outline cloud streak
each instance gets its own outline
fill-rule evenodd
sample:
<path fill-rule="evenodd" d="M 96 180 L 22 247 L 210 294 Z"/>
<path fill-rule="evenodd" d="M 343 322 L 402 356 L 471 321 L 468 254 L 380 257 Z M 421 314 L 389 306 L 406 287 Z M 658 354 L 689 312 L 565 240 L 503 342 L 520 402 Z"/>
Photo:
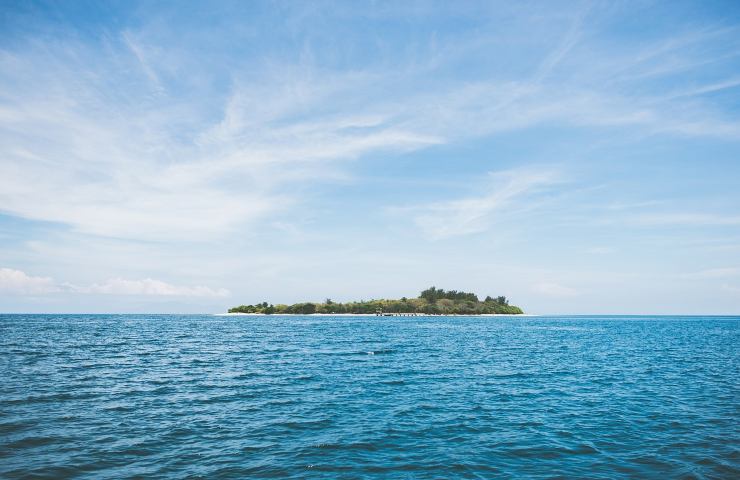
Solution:
<path fill-rule="evenodd" d="M 730 267 L 725 267 L 721 268 L 712 268 L 690 273 L 682 274 L 681 278 L 693 280 L 701 280 L 722 278 L 735 277 L 740 276 L 740 268 Z"/>
<path fill-rule="evenodd" d="M 740 37 L 737 22 L 718 6 L 662 2 L 517 5 L 482 1 L 460 5 L 367 3 L 361 9 L 334 1 L 329 9 L 305 3 L 183 8 L 161 2 L 135 6 L 126 1 L 91 16 L 68 4 L 6 7 L 4 41 L 0 43 L 0 263 L 19 269 L 4 272 L 5 293 L 30 297 L 15 303 L 20 310 L 44 295 L 39 304 L 107 306 L 115 303 L 153 305 L 187 303 L 200 312 L 226 292 L 208 285 L 225 285 L 246 302 L 280 297 L 288 289 L 296 301 L 315 295 L 365 295 L 384 282 L 391 260 L 398 266 L 395 288 L 452 278 L 463 289 L 471 272 L 481 269 L 479 285 L 488 285 L 495 269 L 481 267 L 481 259 L 523 266 L 499 285 L 526 300 L 568 294 L 553 278 L 574 286 L 593 284 L 579 268 L 634 274 L 634 289 L 648 291 L 659 272 L 673 272 L 671 282 L 686 292 L 700 286 L 720 293 L 723 280 L 688 282 L 698 265 L 733 266 L 738 234 L 737 154 L 740 138 L 737 104 Z M 578 305 L 622 309 L 614 283 L 599 297 L 593 288 L 579 297 Z M 357 267 L 356 258 L 371 253 L 377 256 Z M 60 281 L 34 274 L 40 266 Z M 352 247 L 341 260 L 336 252 Z M 365 280 L 349 278 L 360 270 Z"/>
<path fill-rule="evenodd" d="M 580 295 L 579 291 L 573 288 L 552 282 L 541 282 L 533 285 L 533 290 L 539 294 L 550 297 L 559 298 L 568 298 Z"/>
<path fill-rule="evenodd" d="M 48 277 L 31 276 L 22 271 L 8 268 L 0 268 L 0 294 L 23 295 L 40 295 L 66 293 L 93 295 L 153 296 L 182 297 L 228 297 L 231 293 L 224 288 L 214 289 L 204 286 L 180 286 L 149 278 L 138 280 L 130 280 L 119 278 L 114 278 L 87 286 L 81 286 L 65 282 L 59 283 Z"/>
<path fill-rule="evenodd" d="M 670 212 L 668 213 L 653 213 L 636 215 L 632 217 L 628 218 L 628 222 L 640 226 L 675 226 L 696 227 L 719 226 L 735 226 L 740 225 L 740 215 L 729 215 L 710 213 L 678 212 L 674 213 Z"/>
<path fill-rule="evenodd" d="M 531 197 L 559 181 L 559 176 L 553 171 L 538 171 L 530 169 L 526 170 L 514 170 L 489 173 L 488 192 L 482 195 L 465 197 L 442 202 L 435 202 L 430 204 L 399 208 L 391 210 L 400 213 L 411 214 L 415 225 L 433 239 L 438 239 L 473 234 L 488 230 L 496 219 L 496 215 L 502 213 L 504 209 L 511 209 L 514 203 Z"/>
<path fill-rule="evenodd" d="M 548 50 L 532 76 L 434 84 L 414 89 L 430 73 L 424 64 L 391 73 L 374 65 L 363 69 L 326 70 L 307 60 L 295 66 L 272 62 L 247 76 L 237 70 L 226 72 L 229 95 L 217 94 L 204 86 L 219 79 L 203 71 L 194 72 L 201 83 L 194 86 L 173 81 L 173 65 L 192 65 L 179 58 L 148 55 L 166 48 L 144 33 L 126 29 L 107 43 L 108 56 L 100 46 L 79 44 L 68 38 L 54 44 L 25 44 L 23 51 L 4 51 L 0 57 L 0 86 L 7 93 L 0 98 L 0 211 L 25 218 L 63 223 L 82 233 L 142 240 L 209 239 L 236 231 L 303 201 L 298 186 L 331 180 L 354 161 L 373 152 L 401 153 L 550 123 L 589 128 L 638 127 L 643 133 L 740 138 L 740 125 L 695 101 L 697 95 L 735 86 L 737 78 L 708 82 L 671 97 L 648 93 L 632 94 L 630 75 L 681 54 L 681 46 L 720 42 L 733 32 L 711 31 L 683 34 L 691 40 L 677 39 L 657 47 L 649 45 L 633 56 L 642 60 L 628 69 L 601 61 L 575 64 L 587 51 L 589 60 L 601 56 L 582 40 L 588 33 L 583 17 L 589 10 L 578 12 L 554 49 Z M 472 226 L 511 193 L 504 193 L 435 207 L 448 218 L 457 218 L 465 234 L 478 228 Z M 471 52 L 464 42 L 453 48 L 435 69 L 442 71 Z M 185 87 L 187 97 L 217 99 L 216 103 L 184 102 L 174 95 Z M 431 218 L 421 217 L 418 223 L 447 236 Z M 484 37 L 465 40 L 473 45 L 486 44 Z"/>

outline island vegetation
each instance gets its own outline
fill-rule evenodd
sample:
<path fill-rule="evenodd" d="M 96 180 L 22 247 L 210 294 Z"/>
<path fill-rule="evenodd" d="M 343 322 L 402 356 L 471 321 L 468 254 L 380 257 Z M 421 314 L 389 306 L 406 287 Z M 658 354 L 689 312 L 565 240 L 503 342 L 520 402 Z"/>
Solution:
<path fill-rule="evenodd" d="M 523 314 L 522 310 L 518 306 L 510 305 L 505 296 L 487 297 L 481 301 L 476 294 L 453 290 L 438 289 L 433 286 L 425 290 L 416 298 L 382 299 L 344 303 L 334 302 L 328 299 L 321 303 L 306 302 L 290 305 L 278 304 L 274 305 L 264 302 L 253 305 L 243 305 L 229 309 L 229 313 L 276 314 L 375 314 L 379 313 L 390 314 L 462 315 L 501 314 Z"/>

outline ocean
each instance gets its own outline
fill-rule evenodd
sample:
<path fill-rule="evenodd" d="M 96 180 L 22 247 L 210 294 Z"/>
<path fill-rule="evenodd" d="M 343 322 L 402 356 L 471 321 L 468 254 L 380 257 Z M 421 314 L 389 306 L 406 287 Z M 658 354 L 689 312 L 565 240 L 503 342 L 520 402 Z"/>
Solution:
<path fill-rule="evenodd" d="M 604 316 L 480 317 L 326 317 L 301 316 L 225 317 L 205 315 L 0 315 L 0 478 L 358 478 L 740 478 L 740 317 Z"/>

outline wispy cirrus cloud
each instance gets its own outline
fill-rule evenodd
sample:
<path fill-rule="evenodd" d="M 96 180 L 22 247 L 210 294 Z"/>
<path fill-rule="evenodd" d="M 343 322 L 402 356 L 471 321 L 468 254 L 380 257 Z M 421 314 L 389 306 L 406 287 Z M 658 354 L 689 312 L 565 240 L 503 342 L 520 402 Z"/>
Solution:
<path fill-rule="evenodd" d="M 500 172 L 491 172 L 484 193 L 446 201 L 391 209 L 392 212 L 412 215 L 414 224 L 426 234 L 435 239 L 466 235 L 481 232 L 489 229 L 495 221 L 497 214 L 504 213 L 504 209 L 511 209 L 514 204 L 532 196 L 560 181 L 560 176 L 556 171 L 550 170 L 518 169 Z"/>
<path fill-rule="evenodd" d="M 679 276 L 684 279 L 699 280 L 735 277 L 740 276 L 740 268 L 732 267 L 721 267 L 719 268 L 715 268 L 707 269 L 695 272 L 686 273 Z"/>
<path fill-rule="evenodd" d="M 119 278 L 109 279 L 102 283 L 96 283 L 89 286 L 79 286 L 64 284 L 71 292 L 89 294 L 118 295 L 138 295 L 198 297 L 228 297 L 231 293 L 227 290 L 222 288 L 218 289 L 214 289 L 204 286 L 183 286 L 173 285 L 162 281 L 149 278 L 138 280 L 130 280 Z"/>
<path fill-rule="evenodd" d="M 113 278 L 100 283 L 84 286 L 77 285 L 65 282 L 57 282 L 50 277 L 31 276 L 20 270 L 5 268 L 0 268 L 0 294 L 25 295 L 38 295 L 64 293 L 99 295 L 171 296 L 180 297 L 226 297 L 230 295 L 229 291 L 223 288 L 215 289 L 204 286 L 187 286 L 175 285 L 159 280 L 148 278 L 137 280 L 130 280 L 119 278 Z"/>
<path fill-rule="evenodd" d="M 667 212 L 665 213 L 647 213 L 634 215 L 627 218 L 626 222 L 636 225 L 653 226 L 681 226 L 694 227 L 717 226 L 735 226 L 740 225 L 740 215 L 708 213 L 698 212 Z"/>
<path fill-rule="evenodd" d="M 615 252 L 615 250 L 613 247 L 603 246 L 595 246 L 587 249 L 586 252 L 590 254 L 599 255 L 604 255 L 611 254 Z"/>
<path fill-rule="evenodd" d="M 261 295 L 267 288 L 282 295 L 285 275 L 299 275 L 290 291 L 299 297 L 313 281 L 318 252 L 349 242 L 357 251 L 391 249 L 409 272 L 455 250 L 469 269 L 485 254 L 553 272 L 578 268 L 580 260 L 601 265 L 604 270 L 663 268 L 679 255 L 645 260 L 650 240 L 679 250 L 679 243 L 717 237 L 711 265 L 733 264 L 720 257 L 736 251 L 737 199 L 731 184 L 740 132 L 737 110 L 739 42 L 738 26 L 717 7 L 662 3 L 537 5 L 473 2 L 464 5 L 371 3 L 359 8 L 335 2 L 327 9 L 306 3 L 221 8 L 124 3 L 105 7 L 112 17 L 82 14 L 62 3 L 54 11 L 17 4 L 4 10 L 5 41 L 0 42 L 0 231 L 0 262 L 34 273 L 38 264 L 73 283 L 44 284 L 44 277 L 21 277 L 19 291 L 62 288 L 75 300 L 113 292 L 203 293 L 218 299 L 219 289 L 203 290 L 188 285 L 228 284 L 237 295 Z M 524 270 L 519 279 L 521 293 L 532 294 L 532 284 L 556 277 Z M 383 244 L 400 225 L 412 224 L 412 234 Z M 385 222 L 376 211 L 404 214 L 403 222 Z M 591 284 L 565 272 L 561 279 L 574 286 Z M 572 182 L 561 182 L 558 170 L 579 174 Z M 501 234 L 468 239 L 469 235 L 498 228 Z M 327 288 L 349 288 L 346 281 L 327 280 Z M 158 284 L 159 279 L 178 279 L 186 285 Z M 420 236 L 442 241 L 418 246 Z M 447 266 L 439 275 L 453 276 L 455 267 Z M 558 255 L 542 256 L 543 243 Z M 609 292 L 603 297 L 622 309 Z"/>
<path fill-rule="evenodd" d="M 541 282 L 533 285 L 533 290 L 537 293 L 548 297 L 565 298 L 574 297 L 580 295 L 579 291 L 573 288 L 554 282 Z"/>
<path fill-rule="evenodd" d="M 273 61 L 260 63 L 256 73 L 244 74 L 239 68 L 215 73 L 178 71 L 195 63 L 177 58 L 178 50 L 161 43 L 166 35 L 150 35 L 127 28 L 101 45 L 81 44 L 70 38 L 52 44 L 26 43 L 21 51 L 4 51 L 0 57 L 0 126 L 2 142 L 0 169 L 0 210 L 23 218 L 59 222 L 83 233 L 137 239 L 209 238 L 235 231 L 302 201 L 297 186 L 335 178 L 356 159 L 378 150 L 399 153 L 546 124 L 593 128 L 636 127 L 644 132 L 740 138 L 740 124 L 695 99 L 704 93 L 733 87 L 735 79 L 711 80 L 669 97 L 648 91 L 636 94 L 630 86 L 637 71 L 646 74 L 670 59 L 687 57 L 685 69 L 704 49 L 685 50 L 685 46 L 712 45 L 730 38 L 734 32 L 720 29 L 680 33 L 670 42 L 644 46 L 624 59 L 631 67 L 600 60 L 599 45 L 584 41 L 592 33 L 584 19 L 602 13 L 589 8 L 573 13 L 552 49 L 545 50 L 531 75 L 428 84 L 429 68 L 444 71 L 491 41 L 484 36 L 466 38 L 432 60 L 394 71 L 375 64 L 362 68 L 329 70 L 318 66 L 309 55 L 295 66 Z M 495 195 L 439 207 L 462 219 L 455 211 L 469 211 L 470 219 L 461 223 L 464 232 L 502 200 Z M 217 81 L 227 84 L 226 95 L 207 86 Z M 194 76 L 198 83 L 177 83 L 176 78 Z M 670 69 L 649 75 L 671 75 Z M 419 223 L 431 225 L 434 220 L 422 218 Z"/>
<path fill-rule="evenodd" d="M 48 62 L 53 47 L 33 51 L 24 57 L 6 56 L 0 64 L 1 82 L 12 95 L 5 96 L 0 107 L 0 126 L 4 138 L 0 168 L 0 210 L 26 218 L 64 223 L 83 233 L 137 239 L 208 238 L 234 230 L 295 203 L 294 185 L 336 176 L 331 162 L 351 160 L 374 150 L 411 150 L 439 143 L 440 137 L 400 126 L 363 104 L 358 112 L 318 108 L 320 104 L 340 101 L 369 81 L 364 75 L 342 74 L 305 80 L 294 77 L 297 72 L 281 71 L 261 78 L 257 83 L 236 80 L 219 116 L 212 118 L 210 110 L 196 104 L 180 105 L 162 86 L 152 64 L 142 61 L 141 46 L 134 46 L 128 35 L 123 36 L 125 48 L 111 66 L 87 46 L 78 46 L 68 63 Z M 131 99 L 111 98 L 110 92 L 129 79 L 134 85 Z M 128 65 L 133 72 L 140 65 L 148 81 L 137 85 L 134 75 L 119 71 Z M 30 71 L 39 72 L 30 86 L 23 81 Z"/>

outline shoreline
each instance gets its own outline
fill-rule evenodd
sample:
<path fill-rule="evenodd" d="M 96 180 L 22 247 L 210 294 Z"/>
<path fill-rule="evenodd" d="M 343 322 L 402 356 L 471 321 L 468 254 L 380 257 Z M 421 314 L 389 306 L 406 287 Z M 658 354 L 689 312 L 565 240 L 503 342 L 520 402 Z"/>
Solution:
<path fill-rule="evenodd" d="M 253 313 L 238 313 L 216 313 L 211 315 L 216 316 L 306 316 L 329 317 L 382 317 L 386 315 L 379 315 L 374 313 L 368 314 L 342 313 L 331 314 L 327 313 L 299 314 L 275 314 Z M 387 315 L 388 317 L 403 317 L 407 318 L 420 317 L 533 317 L 539 315 L 529 314 L 426 314 L 402 315 Z"/>

